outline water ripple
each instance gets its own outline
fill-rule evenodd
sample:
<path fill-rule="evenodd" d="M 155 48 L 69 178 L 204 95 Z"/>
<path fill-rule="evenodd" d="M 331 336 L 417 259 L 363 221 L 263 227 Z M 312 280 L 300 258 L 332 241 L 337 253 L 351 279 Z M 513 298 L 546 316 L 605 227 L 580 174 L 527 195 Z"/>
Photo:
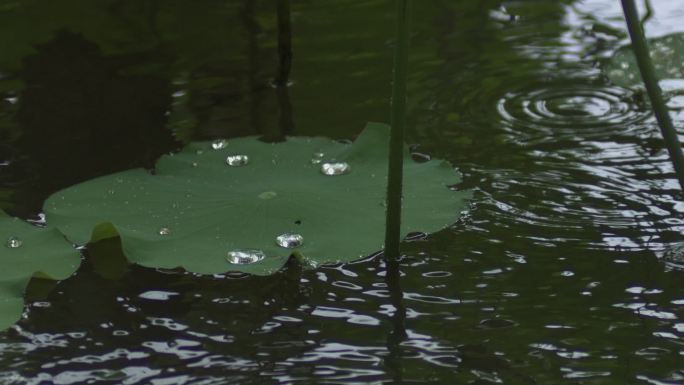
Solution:
<path fill-rule="evenodd" d="M 579 141 L 600 138 L 608 138 L 618 133 L 637 132 L 644 129 L 643 122 L 650 117 L 649 111 L 637 105 L 635 94 L 630 90 L 614 86 L 605 86 L 590 84 L 570 84 L 566 82 L 559 84 L 549 84 L 506 93 L 499 101 L 497 109 L 512 140 L 519 144 L 528 145 L 557 142 L 566 140 Z"/>

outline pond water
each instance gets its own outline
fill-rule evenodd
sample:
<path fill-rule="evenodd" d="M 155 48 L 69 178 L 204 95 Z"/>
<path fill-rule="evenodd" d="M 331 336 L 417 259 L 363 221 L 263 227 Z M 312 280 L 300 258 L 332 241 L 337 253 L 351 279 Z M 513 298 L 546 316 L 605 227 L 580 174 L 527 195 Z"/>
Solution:
<path fill-rule="evenodd" d="M 611 84 L 601 73 L 601 65 L 627 38 L 619 3 L 613 0 L 485 1 L 415 1 L 409 84 L 408 141 L 415 151 L 451 161 L 464 174 L 460 188 L 475 191 L 470 212 L 447 230 L 404 242 L 401 264 L 406 340 L 394 339 L 398 318 L 386 284 L 382 258 L 372 256 L 359 262 L 299 272 L 292 268 L 271 277 L 220 276 L 204 277 L 131 266 L 119 280 L 103 279 L 88 262 L 43 300 L 30 303 L 18 325 L 0 334 L 0 384 L 117 384 L 330 383 L 679 384 L 684 383 L 684 269 L 661 259 L 664 250 L 683 239 L 684 202 L 653 116 L 640 92 Z M 293 50 L 292 85 L 284 91 L 269 86 L 277 67 L 276 9 L 272 2 L 234 1 L 68 1 L 52 4 L 22 0 L 0 3 L 0 95 L 0 206 L 15 216 L 39 221 L 42 200 L 57 190 L 94 177 L 134 167 L 150 167 L 159 155 L 177 150 L 187 141 L 258 134 L 271 139 L 283 134 L 353 139 L 368 121 L 388 121 L 394 8 L 392 1 L 348 0 L 303 1 L 292 4 Z M 681 0 L 651 0 L 654 15 L 645 23 L 649 37 L 684 31 Z M 675 126 L 684 128 L 684 89 L 675 82 L 668 88 Z"/>

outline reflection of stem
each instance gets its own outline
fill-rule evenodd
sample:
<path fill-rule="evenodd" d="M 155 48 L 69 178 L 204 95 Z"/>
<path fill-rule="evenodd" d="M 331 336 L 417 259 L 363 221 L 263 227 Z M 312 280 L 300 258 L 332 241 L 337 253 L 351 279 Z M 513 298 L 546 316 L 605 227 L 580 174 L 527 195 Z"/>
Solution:
<path fill-rule="evenodd" d="M 292 113 L 292 105 L 290 99 L 288 86 L 284 86 L 282 87 L 277 87 L 276 91 L 279 107 L 280 114 L 279 117 L 280 137 L 282 137 L 277 139 L 284 139 L 285 136 L 293 133 L 294 129 L 294 123 Z"/>
<path fill-rule="evenodd" d="M 294 132 L 294 124 L 292 116 L 292 106 L 288 89 L 288 85 L 292 62 L 291 30 L 290 9 L 290 0 L 278 0 L 277 5 L 278 35 L 278 66 L 277 73 L 273 81 L 273 85 L 276 89 L 276 93 L 280 112 L 279 119 L 279 132 L 264 132 L 265 140 L 271 142 L 284 140 L 285 136 Z"/>
<path fill-rule="evenodd" d="M 637 9 L 633 0 L 622 0 L 622 5 L 633 48 L 642 78 L 651 102 L 652 108 L 654 112 L 667 148 L 681 187 L 684 191 L 684 158 L 678 138 L 677 134 L 674 128 L 661 92 L 649 54 L 649 52 L 643 31 L 640 26 Z"/>
<path fill-rule="evenodd" d="M 274 80 L 274 85 L 277 87 L 286 87 L 288 82 L 291 68 L 292 56 L 290 9 L 290 0 L 278 0 L 277 5 L 278 33 L 278 54 L 279 58 L 277 75 Z"/>
<path fill-rule="evenodd" d="M 259 114 L 260 100 L 259 93 L 261 86 L 258 81 L 259 67 L 259 48 L 257 38 L 260 28 L 255 16 L 254 1 L 250 0 L 245 0 L 243 14 L 245 28 L 248 36 L 248 57 L 249 63 L 248 78 L 247 80 L 249 89 L 250 109 L 249 107 L 251 128 L 256 132 L 260 132 L 260 112 Z"/>
<path fill-rule="evenodd" d="M 651 5 L 650 0 L 644 0 L 644 4 L 646 12 L 640 22 L 642 30 L 643 29 L 646 22 L 652 18 L 653 14 L 653 9 Z"/>
<path fill-rule="evenodd" d="M 395 259 L 386 260 L 386 281 L 390 295 L 390 299 L 391 303 L 394 308 L 394 313 L 392 316 L 392 331 L 389 335 L 387 342 L 388 355 L 385 361 L 386 371 L 392 375 L 395 384 L 401 384 L 403 380 L 402 350 L 400 345 L 407 337 L 405 326 L 406 313 L 406 309 L 403 303 L 403 292 L 400 283 L 400 277 L 399 262 Z"/>
<path fill-rule="evenodd" d="M 397 13 L 396 38 L 394 56 L 394 64 L 391 107 L 391 125 L 390 148 L 388 172 L 387 205 L 385 248 L 385 261 L 396 260 L 399 254 L 401 219 L 402 184 L 403 174 L 403 153 L 404 145 L 403 136 L 406 118 L 406 87 L 407 79 L 410 0 L 397 0 Z"/>

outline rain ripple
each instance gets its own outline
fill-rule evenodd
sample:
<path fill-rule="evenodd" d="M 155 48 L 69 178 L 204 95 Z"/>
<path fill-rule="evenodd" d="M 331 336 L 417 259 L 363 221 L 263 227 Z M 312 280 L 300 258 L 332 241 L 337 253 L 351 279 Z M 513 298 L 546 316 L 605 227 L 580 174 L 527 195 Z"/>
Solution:
<path fill-rule="evenodd" d="M 595 138 L 609 138 L 617 132 L 624 133 L 644 129 L 643 123 L 650 115 L 648 110 L 638 105 L 639 99 L 638 95 L 627 89 L 614 86 L 604 86 L 589 84 L 568 83 L 561 84 L 546 84 L 541 87 L 508 92 L 499 100 L 497 108 L 505 128 L 514 142 L 525 145 L 557 142 L 565 140 L 579 141 Z"/>

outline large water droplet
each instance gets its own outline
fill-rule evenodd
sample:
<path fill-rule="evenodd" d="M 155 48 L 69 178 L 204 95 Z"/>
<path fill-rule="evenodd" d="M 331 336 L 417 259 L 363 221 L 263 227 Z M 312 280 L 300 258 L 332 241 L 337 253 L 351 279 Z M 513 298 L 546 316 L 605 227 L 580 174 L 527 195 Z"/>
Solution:
<path fill-rule="evenodd" d="M 351 170 L 351 166 L 346 162 L 326 162 L 321 164 L 321 172 L 325 175 L 333 176 L 345 174 L 349 173 Z"/>
<path fill-rule="evenodd" d="M 226 148 L 228 145 L 228 141 L 224 139 L 217 139 L 212 142 L 211 146 L 214 150 L 218 150 Z"/>
<path fill-rule="evenodd" d="M 312 154 L 311 163 L 312 164 L 320 164 L 322 161 L 325 155 L 323 152 L 315 152 Z"/>
<path fill-rule="evenodd" d="M 258 262 L 264 259 L 266 255 L 265 255 L 263 251 L 256 249 L 237 249 L 228 252 L 227 257 L 227 261 L 233 264 L 249 264 Z"/>
<path fill-rule="evenodd" d="M 233 155 L 229 155 L 226 159 L 226 163 L 230 166 L 242 166 L 247 165 L 249 161 L 249 157 L 247 155 L 239 154 L 235 154 Z"/>
<path fill-rule="evenodd" d="M 21 239 L 15 236 L 11 236 L 7 239 L 6 244 L 6 246 L 9 248 L 18 248 L 22 246 L 23 242 Z"/>
<path fill-rule="evenodd" d="M 171 232 L 171 230 L 167 227 L 161 227 L 158 232 L 159 234 L 160 235 L 165 236 L 170 234 Z"/>
<path fill-rule="evenodd" d="M 285 233 L 280 235 L 276 238 L 276 242 L 280 247 L 287 248 L 294 248 L 298 247 L 302 245 L 304 240 L 302 235 L 295 233 Z"/>
<path fill-rule="evenodd" d="M 260 193 L 258 196 L 260 199 L 269 200 L 274 198 L 277 197 L 277 193 L 273 191 L 267 191 Z"/>

